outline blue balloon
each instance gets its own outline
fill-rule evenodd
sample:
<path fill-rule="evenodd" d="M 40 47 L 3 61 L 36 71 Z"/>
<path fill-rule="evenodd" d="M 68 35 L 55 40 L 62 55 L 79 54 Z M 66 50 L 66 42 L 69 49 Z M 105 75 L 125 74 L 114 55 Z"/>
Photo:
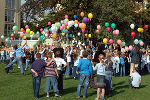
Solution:
<path fill-rule="evenodd" d="M 68 34 L 66 34 L 67 39 L 68 38 Z"/>
<path fill-rule="evenodd" d="M 44 37 L 42 34 L 40 37 L 43 41 Z"/>
<path fill-rule="evenodd" d="M 72 37 L 72 34 L 68 35 L 71 37 Z"/>
<path fill-rule="evenodd" d="M 9 40 L 10 40 L 10 37 L 6 38 Z"/>
<path fill-rule="evenodd" d="M 49 32 L 52 32 L 51 28 L 50 27 Z"/>
<path fill-rule="evenodd" d="M 44 32 L 46 32 L 46 28 L 44 28 Z"/>
<path fill-rule="evenodd" d="M 73 18 L 76 19 L 77 17 L 77 15 L 74 15 Z"/>

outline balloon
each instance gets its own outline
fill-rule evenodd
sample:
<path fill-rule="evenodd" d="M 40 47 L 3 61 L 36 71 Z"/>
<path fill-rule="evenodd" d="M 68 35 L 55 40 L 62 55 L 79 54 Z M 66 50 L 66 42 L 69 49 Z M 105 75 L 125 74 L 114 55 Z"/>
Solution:
<path fill-rule="evenodd" d="M 46 32 L 45 37 L 48 37 L 48 34 Z"/>
<path fill-rule="evenodd" d="M 19 30 L 22 32 L 25 30 L 22 28 Z"/>
<path fill-rule="evenodd" d="M 65 30 L 65 29 L 63 29 L 62 31 L 64 34 Z"/>
<path fill-rule="evenodd" d="M 109 27 L 107 27 L 107 32 L 110 32 L 111 30 L 111 28 Z"/>
<path fill-rule="evenodd" d="M 141 28 L 138 28 L 137 31 L 140 32 L 141 32 Z"/>
<path fill-rule="evenodd" d="M 34 34 L 33 33 L 33 31 L 30 31 L 30 35 Z"/>
<path fill-rule="evenodd" d="M 12 33 L 11 36 L 12 37 L 15 35 Z"/>
<path fill-rule="evenodd" d="M 96 33 L 99 33 L 99 30 L 96 30 Z"/>
<path fill-rule="evenodd" d="M 68 26 L 68 22 L 66 21 L 64 22 L 65 26 Z"/>
<path fill-rule="evenodd" d="M 122 43 L 122 42 L 119 38 L 119 40 L 117 40 L 117 42 L 120 46 Z"/>
<path fill-rule="evenodd" d="M 106 38 L 104 38 L 103 41 L 103 43 L 107 44 L 106 43 L 108 42 Z"/>
<path fill-rule="evenodd" d="M 91 38 L 91 34 L 89 34 L 88 37 Z"/>
<path fill-rule="evenodd" d="M 39 36 L 40 32 L 38 30 L 36 34 L 38 34 Z"/>
<path fill-rule="evenodd" d="M 60 30 L 62 31 L 63 30 L 63 26 L 60 26 Z"/>
<path fill-rule="evenodd" d="M 99 25 L 97 25 L 97 30 L 100 30 L 101 28 L 101 26 Z"/>
<path fill-rule="evenodd" d="M 109 23 L 107 21 L 105 24 L 105 27 L 108 27 L 109 25 Z"/>
<path fill-rule="evenodd" d="M 65 34 L 65 33 L 61 33 L 63 37 Z"/>
<path fill-rule="evenodd" d="M 6 37 L 5 41 L 8 42 L 8 39 Z"/>
<path fill-rule="evenodd" d="M 47 35 L 49 32 L 49 30 L 47 28 L 46 31 Z"/>
<path fill-rule="evenodd" d="M 133 48 L 130 44 L 129 49 L 130 50 L 134 49 Z"/>
<path fill-rule="evenodd" d="M 88 16 L 88 18 L 92 19 L 93 18 L 93 14 L 91 13 L 89 13 Z"/>
<path fill-rule="evenodd" d="M 1 39 L 4 39 L 4 35 L 3 36 L 2 34 Z"/>
<path fill-rule="evenodd" d="M 85 29 L 82 29 L 82 33 L 86 32 L 85 31 Z"/>
<path fill-rule="evenodd" d="M 129 47 L 125 46 L 125 51 L 127 51 L 128 53 Z"/>
<path fill-rule="evenodd" d="M 86 28 L 86 24 L 85 23 L 81 23 L 81 29 L 85 29 Z"/>
<path fill-rule="evenodd" d="M 56 39 L 57 35 L 56 33 L 53 33 L 52 36 L 53 39 Z"/>
<path fill-rule="evenodd" d="M 15 31 L 19 28 L 17 26 L 13 26 L 13 31 Z"/>
<path fill-rule="evenodd" d="M 13 37 L 11 37 L 10 40 L 13 40 Z"/>
<path fill-rule="evenodd" d="M 140 43 L 140 46 L 143 46 L 144 44 L 144 42 L 142 40 Z"/>
<path fill-rule="evenodd" d="M 89 36 L 87 35 L 89 34 L 85 34 L 85 37 Z"/>
<path fill-rule="evenodd" d="M 110 39 L 109 42 L 111 44 L 113 44 L 113 39 Z"/>
<path fill-rule="evenodd" d="M 70 20 L 66 19 L 64 20 L 68 22 Z"/>
<path fill-rule="evenodd" d="M 26 29 L 26 33 L 30 33 L 30 29 Z"/>
<path fill-rule="evenodd" d="M 75 20 L 74 23 L 78 23 L 78 20 Z"/>
<path fill-rule="evenodd" d="M 68 30 L 66 29 L 65 28 L 65 33 L 68 34 Z"/>
<path fill-rule="evenodd" d="M 88 18 L 86 17 L 84 17 L 83 20 L 84 23 L 87 23 L 88 22 Z"/>
<path fill-rule="evenodd" d="M 41 28 L 40 31 L 43 32 L 43 28 Z"/>
<path fill-rule="evenodd" d="M 132 23 L 130 26 L 131 29 L 134 29 L 135 27 L 134 23 L 133 25 Z"/>
<path fill-rule="evenodd" d="M 64 15 L 66 16 L 63 18 L 68 19 L 68 15 Z"/>
<path fill-rule="evenodd" d="M 84 12 L 81 12 L 80 15 L 82 18 L 84 16 Z"/>
<path fill-rule="evenodd" d="M 139 41 L 138 39 L 135 39 L 134 42 L 136 45 L 140 42 Z"/>
<path fill-rule="evenodd" d="M 148 25 L 145 25 L 145 29 L 148 29 Z"/>
<path fill-rule="evenodd" d="M 40 37 L 43 41 L 44 37 L 42 34 Z"/>
<path fill-rule="evenodd" d="M 57 27 L 60 27 L 61 25 L 60 21 L 59 23 L 58 21 L 56 24 Z"/>
<path fill-rule="evenodd" d="M 82 33 L 78 32 L 78 36 L 82 35 L 80 34 Z"/>
<path fill-rule="evenodd" d="M 116 30 L 114 30 L 113 33 L 113 35 L 117 35 Z"/>
<path fill-rule="evenodd" d="M 53 33 L 57 32 L 58 28 L 54 26 L 52 26 L 51 29 L 52 33 Z"/>
<path fill-rule="evenodd" d="M 70 34 L 69 37 L 72 37 L 72 34 Z"/>
<path fill-rule="evenodd" d="M 68 38 L 68 34 L 66 34 L 67 39 Z"/>
<path fill-rule="evenodd" d="M 73 18 L 76 19 L 77 17 L 77 15 L 74 15 Z"/>
<path fill-rule="evenodd" d="M 27 29 L 30 27 L 27 25 L 24 27 Z"/>
<path fill-rule="evenodd" d="M 90 18 L 88 18 L 88 22 L 90 22 Z"/>
<path fill-rule="evenodd" d="M 131 36 L 134 37 L 135 37 L 135 32 L 131 32 Z"/>
<path fill-rule="evenodd" d="M 24 39 L 26 39 L 26 36 L 24 36 Z"/>
<path fill-rule="evenodd" d="M 141 27 L 141 33 L 145 32 L 144 31 L 143 27 L 142 29 Z"/>
<path fill-rule="evenodd" d="M 124 42 L 121 43 L 122 47 L 124 47 L 126 43 Z"/>
<path fill-rule="evenodd" d="M 25 34 L 26 32 L 24 29 L 23 33 Z"/>
<path fill-rule="evenodd" d="M 10 40 L 10 37 L 6 38 L 9 40 Z"/>
<path fill-rule="evenodd" d="M 138 44 L 139 42 L 139 45 L 142 40 L 139 40 Z"/>
<path fill-rule="evenodd" d="M 120 34 L 119 33 L 119 30 L 116 30 L 116 35 Z"/>
<path fill-rule="evenodd" d="M 77 29 L 78 26 L 79 25 L 75 23 L 74 25 Z"/>
<path fill-rule="evenodd" d="M 51 24 L 51 22 L 48 22 L 49 27 Z"/>
<path fill-rule="evenodd" d="M 71 27 L 67 26 L 67 30 L 68 29 Z"/>
<path fill-rule="evenodd" d="M 112 23 L 111 26 L 113 29 L 116 28 L 116 24 L 114 23 Z"/>
<path fill-rule="evenodd" d="M 22 33 L 18 36 L 21 38 L 23 38 L 24 34 Z"/>

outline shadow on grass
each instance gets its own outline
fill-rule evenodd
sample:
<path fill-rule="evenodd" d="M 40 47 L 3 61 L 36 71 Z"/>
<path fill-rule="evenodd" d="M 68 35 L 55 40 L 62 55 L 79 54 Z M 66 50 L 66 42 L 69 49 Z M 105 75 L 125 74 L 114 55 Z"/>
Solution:
<path fill-rule="evenodd" d="M 77 91 L 77 87 L 68 87 L 70 88 L 63 89 L 62 95 L 63 94 L 64 95 L 76 92 Z"/>
<path fill-rule="evenodd" d="M 113 87 L 124 84 L 125 82 L 126 81 L 123 81 L 119 82 L 115 84 L 113 84 Z"/>

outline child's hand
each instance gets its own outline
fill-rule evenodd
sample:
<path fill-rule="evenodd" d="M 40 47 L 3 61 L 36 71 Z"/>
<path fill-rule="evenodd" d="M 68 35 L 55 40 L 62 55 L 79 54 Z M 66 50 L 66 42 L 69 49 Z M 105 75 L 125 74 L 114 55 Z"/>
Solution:
<path fill-rule="evenodd" d="M 38 73 L 35 73 L 35 76 L 38 77 Z"/>
<path fill-rule="evenodd" d="M 57 73 L 57 78 L 58 80 L 59 76 Z"/>
<path fill-rule="evenodd" d="M 79 74 L 80 72 L 81 71 L 76 71 L 76 74 Z"/>

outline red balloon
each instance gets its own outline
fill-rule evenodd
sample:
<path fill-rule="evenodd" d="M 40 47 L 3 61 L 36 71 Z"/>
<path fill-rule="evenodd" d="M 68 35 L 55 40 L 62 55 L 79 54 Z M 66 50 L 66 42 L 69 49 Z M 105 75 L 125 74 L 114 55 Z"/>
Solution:
<path fill-rule="evenodd" d="M 134 37 L 135 37 L 135 32 L 131 32 L 131 36 Z"/>
<path fill-rule="evenodd" d="M 148 25 L 145 25 L 145 29 L 148 29 Z"/>

